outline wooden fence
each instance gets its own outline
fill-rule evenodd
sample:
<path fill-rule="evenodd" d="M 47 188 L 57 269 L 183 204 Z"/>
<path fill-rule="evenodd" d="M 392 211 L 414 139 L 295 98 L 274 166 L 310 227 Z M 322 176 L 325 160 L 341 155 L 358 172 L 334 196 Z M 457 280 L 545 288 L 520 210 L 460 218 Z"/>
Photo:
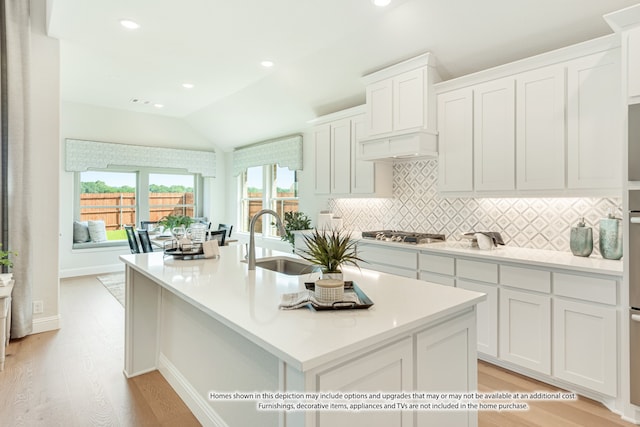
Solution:
<path fill-rule="evenodd" d="M 87 193 L 81 194 L 80 207 L 80 221 L 97 220 L 104 220 L 107 230 L 119 230 L 125 225 L 131 225 L 138 226 L 135 209 L 135 193 Z M 193 193 L 149 193 L 150 221 L 156 221 L 169 214 L 194 216 L 193 207 L 175 207 L 175 205 L 193 205 L 194 201 Z"/>

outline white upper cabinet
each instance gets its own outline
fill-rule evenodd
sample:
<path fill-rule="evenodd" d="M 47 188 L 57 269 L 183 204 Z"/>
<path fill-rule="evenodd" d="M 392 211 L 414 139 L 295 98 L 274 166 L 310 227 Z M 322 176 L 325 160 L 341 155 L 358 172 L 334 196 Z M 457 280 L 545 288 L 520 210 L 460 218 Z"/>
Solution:
<path fill-rule="evenodd" d="M 367 160 L 391 160 L 399 158 L 428 157 L 433 158 L 437 156 L 437 134 L 435 128 L 436 107 L 433 83 L 440 80 L 435 67 L 435 60 L 431 54 L 427 53 L 373 73 L 363 77 L 362 81 L 366 86 L 366 133 L 358 139 L 360 158 Z"/>
<path fill-rule="evenodd" d="M 330 126 L 327 124 L 325 125 L 315 127 L 311 132 L 314 144 L 315 176 L 315 194 L 330 194 L 330 171 L 331 167 L 330 144 Z"/>
<path fill-rule="evenodd" d="M 628 31 L 628 42 L 627 46 L 628 70 L 627 78 L 628 88 L 628 97 L 640 97 L 640 27 L 637 27 Z"/>
<path fill-rule="evenodd" d="M 346 194 L 350 193 L 351 187 L 350 182 L 351 178 L 350 174 L 351 166 L 351 119 L 343 119 L 330 123 L 330 130 L 331 135 L 330 142 L 330 156 L 331 160 L 330 169 L 330 182 L 332 194 Z"/>
<path fill-rule="evenodd" d="M 437 100 L 440 191 L 456 193 L 460 196 L 496 197 L 511 196 L 621 196 L 622 139 L 621 120 L 623 116 L 620 70 L 621 52 L 618 38 L 609 36 L 435 85 Z M 471 159 L 473 172 L 468 164 Z"/>
<path fill-rule="evenodd" d="M 427 91 L 425 90 L 426 86 L 427 73 L 426 69 L 419 69 L 413 71 L 407 72 L 393 79 L 393 130 L 400 131 L 416 128 L 427 127 L 426 106 Z"/>
<path fill-rule="evenodd" d="M 357 142 L 365 133 L 365 115 L 360 115 L 351 119 L 351 135 L 352 139 L 351 150 L 351 193 L 356 194 L 370 194 L 375 192 L 375 183 L 373 177 L 375 177 L 375 168 L 383 169 L 385 168 L 390 169 L 392 165 L 376 165 L 375 162 L 359 160 L 357 156 Z"/>
<path fill-rule="evenodd" d="M 568 187 L 580 189 L 587 188 L 620 188 L 622 178 L 620 164 L 622 159 L 621 154 L 622 141 L 620 119 L 622 112 L 620 103 L 621 97 L 620 74 L 620 48 L 595 54 L 572 61 L 567 65 L 567 83 L 568 97 L 567 101 L 568 169 Z"/>
<path fill-rule="evenodd" d="M 393 129 L 393 80 L 387 79 L 367 86 L 366 91 L 367 119 L 367 135 L 377 135 L 391 132 Z"/>
<path fill-rule="evenodd" d="M 473 92 L 469 87 L 439 95 L 437 99 L 437 123 L 439 135 L 438 166 L 438 185 L 439 191 L 473 191 Z"/>
<path fill-rule="evenodd" d="M 515 82 L 513 78 L 504 78 L 475 87 L 473 92 L 474 100 L 474 127 L 474 175 L 475 189 L 479 191 L 513 190 L 515 186 Z"/>
<path fill-rule="evenodd" d="M 319 124 L 312 129 L 311 134 L 314 141 L 315 167 L 315 194 L 328 194 L 344 196 L 355 195 L 365 195 L 371 197 L 392 197 L 392 163 L 382 164 L 360 160 L 357 150 L 357 140 L 364 133 L 365 117 L 362 106 L 331 114 L 318 119 Z"/>
<path fill-rule="evenodd" d="M 565 96 L 565 76 L 564 67 L 555 65 L 517 75 L 516 134 L 517 172 L 517 188 L 525 190 L 561 189 L 565 188 L 565 118 L 564 114 Z"/>
<path fill-rule="evenodd" d="M 368 85 L 366 91 L 367 117 L 367 129 L 368 137 L 382 135 L 414 129 L 429 128 L 429 122 L 428 100 L 429 92 L 428 88 L 429 68 L 425 66 Z"/>

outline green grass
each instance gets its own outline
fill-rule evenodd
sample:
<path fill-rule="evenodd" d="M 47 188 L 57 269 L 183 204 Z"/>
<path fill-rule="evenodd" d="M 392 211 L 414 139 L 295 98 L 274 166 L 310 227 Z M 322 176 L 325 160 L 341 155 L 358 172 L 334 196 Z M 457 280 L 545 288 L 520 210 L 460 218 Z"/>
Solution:
<path fill-rule="evenodd" d="M 112 240 L 125 240 L 127 239 L 126 232 L 123 228 L 119 230 L 107 230 L 107 240 L 111 241 Z"/>

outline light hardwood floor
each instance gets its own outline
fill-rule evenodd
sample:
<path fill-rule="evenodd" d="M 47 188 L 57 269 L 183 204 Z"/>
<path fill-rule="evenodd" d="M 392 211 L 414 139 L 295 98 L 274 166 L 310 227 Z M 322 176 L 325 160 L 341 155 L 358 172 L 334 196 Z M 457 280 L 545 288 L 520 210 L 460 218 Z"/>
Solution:
<path fill-rule="evenodd" d="M 127 380 L 122 373 L 123 363 L 124 309 L 93 276 L 79 278 L 62 280 L 60 290 L 62 327 L 59 331 L 37 334 L 9 343 L 4 371 L 0 373 L 0 426 L 188 426 L 198 426 L 198 422 L 160 374 L 155 372 Z M 586 426 L 634 426 L 625 422 L 598 403 L 582 397 L 576 402 L 540 402 L 532 404 L 528 412 L 479 412 L 479 427 L 523 426 L 527 427 Z M 556 390 L 555 388 L 480 361 L 479 366 L 479 391 L 533 391 Z"/>

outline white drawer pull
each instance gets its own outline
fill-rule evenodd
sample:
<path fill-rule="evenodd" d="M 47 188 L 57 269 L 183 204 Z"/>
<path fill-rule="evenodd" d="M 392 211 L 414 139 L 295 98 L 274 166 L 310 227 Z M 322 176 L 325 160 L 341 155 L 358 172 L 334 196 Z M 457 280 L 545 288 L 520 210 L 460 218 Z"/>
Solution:
<path fill-rule="evenodd" d="M 634 224 L 640 224 L 640 217 L 631 217 L 630 220 L 631 223 Z"/>
<path fill-rule="evenodd" d="M 640 315 L 638 314 L 632 314 L 631 316 L 631 320 L 635 321 L 636 322 L 640 322 Z"/>

